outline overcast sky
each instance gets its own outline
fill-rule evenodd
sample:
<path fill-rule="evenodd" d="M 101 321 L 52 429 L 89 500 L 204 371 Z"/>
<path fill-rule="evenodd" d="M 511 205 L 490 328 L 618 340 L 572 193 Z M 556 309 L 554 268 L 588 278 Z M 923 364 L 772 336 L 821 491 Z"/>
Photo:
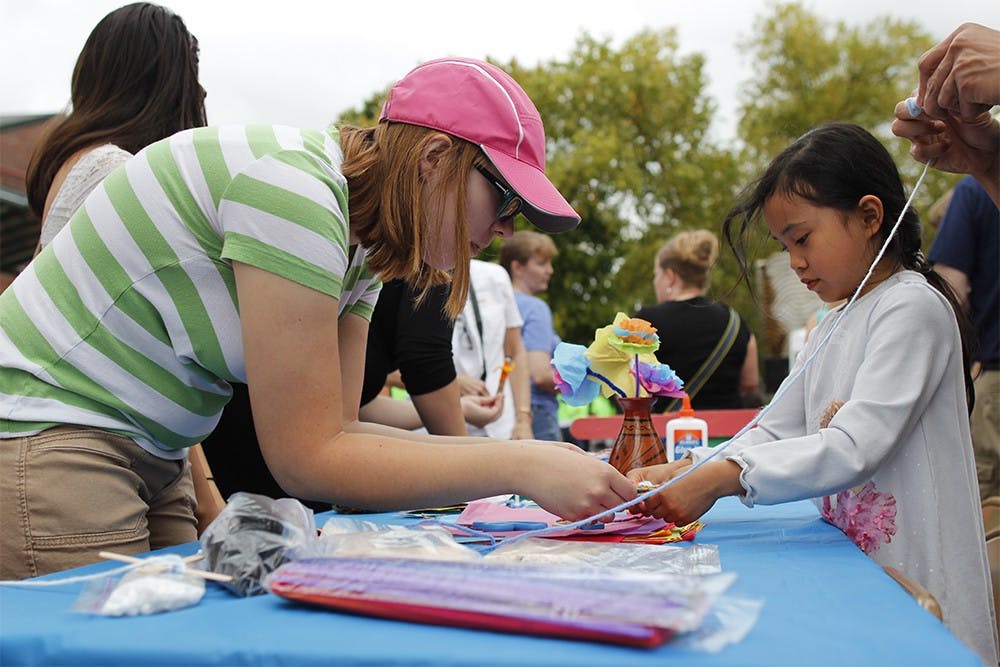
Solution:
<path fill-rule="evenodd" d="M 706 54 L 709 91 L 720 108 L 714 134 L 726 140 L 735 134 L 734 95 L 750 72 L 735 43 L 750 34 L 755 19 L 770 7 L 766 0 L 557 0 L 388 0 L 344 3 L 337 0 L 167 0 L 162 3 L 181 15 L 201 44 L 201 80 L 207 91 L 208 120 L 212 124 L 258 122 L 324 127 L 343 110 L 354 107 L 422 61 L 446 55 L 489 57 L 504 61 L 514 57 L 526 65 L 567 57 L 580 34 L 612 39 L 616 45 L 644 28 L 677 27 L 682 53 L 699 52 Z M 67 106 L 72 66 L 91 29 L 104 15 L 125 2 L 104 0 L 0 0 L 0 115 L 55 112 Z M 885 15 L 917 21 L 936 38 L 942 38 L 965 20 L 1000 28 L 1000 3 L 995 0 L 826 0 L 801 3 L 823 17 L 859 25 Z"/>

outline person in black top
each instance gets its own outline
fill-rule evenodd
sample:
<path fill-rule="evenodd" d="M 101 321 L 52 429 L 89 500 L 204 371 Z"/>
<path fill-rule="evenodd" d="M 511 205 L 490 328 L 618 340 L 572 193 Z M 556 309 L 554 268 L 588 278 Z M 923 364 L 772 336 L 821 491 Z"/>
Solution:
<path fill-rule="evenodd" d="M 657 253 L 654 269 L 654 287 L 659 303 L 653 306 L 644 306 L 634 316 L 649 321 L 658 331 L 660 346 L 656 354 L 659 361 L 668 365 L 683 379 L 694 409 L 729 409 L 745 407 L 753 403 L 759 380 L 756 340 L 736 313 L 728 307 L 705 296 L 710 283 L 709 272 L 718 255 L 718 238 L 708 229 L 680 232 L 664 244 Z M 660 411 L 677 409 L 672 399 L 661 399 L 655 408 Z"/>
<path fill-rule="evenodd" d="M 499 397 L 460 397 L 452 355 L 452 323 L 444 312 L 447 286 L 432 287 L 422 301 L 417 302 L 418 294 L 401 279 L 383 284 L 369 327 L 360 415 L 360 419 L 408 429 L 423 427 L 435 435 L 466 435 L 466 422 L 486 424 L 497 418 L 502 407 Z M 249 395 L 246 385 L 239 383 L 215 430 L 204 442 L 206 454 L 216 484 L 224 499 L 238 491 L 256 493 L 275 498 L 287 496 L 270 473 L 261 454 L 252 419 Z M 388 375 L 398 369 L 413 402 L 395 400 L 381 394 Z M 317 511 L 329 510 L 331 505 L 302 500 L 304 504 Z"/>

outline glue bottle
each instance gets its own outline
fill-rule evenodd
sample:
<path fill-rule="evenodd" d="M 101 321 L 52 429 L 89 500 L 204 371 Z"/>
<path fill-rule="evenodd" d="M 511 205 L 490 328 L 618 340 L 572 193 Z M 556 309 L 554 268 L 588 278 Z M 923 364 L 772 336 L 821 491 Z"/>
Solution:
<path fill-rule="evenodd" d="M 685 393 L 679 416 L 668 421 L 666 425 L 666 445 L 668 461 L 680 460 L 693 447 L 708 446 L 708 430 L 706 421 L 695 417 L 691 405 L 689 396 Z"/>

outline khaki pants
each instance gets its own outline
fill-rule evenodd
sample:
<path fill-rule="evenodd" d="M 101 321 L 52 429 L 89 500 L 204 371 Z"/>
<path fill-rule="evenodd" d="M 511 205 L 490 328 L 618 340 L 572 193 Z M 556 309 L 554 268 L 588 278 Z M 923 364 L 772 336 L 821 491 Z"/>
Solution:
<path fill-rule="evenodd" d="M 988 370 L 981 373 L 975 380 L 976 403 L 971 416 L 971 431 L 978 476 L 981 498 L 1000 495 L 1000 370 Z"/>
<path fill-rule="evenodd" d="M 194 491 L 187 460 L 163 460 L 147 452 L 129 438 L 93 428 L 60 426 L 33 436 L 0 440 L 0 579 L 20 579 L 96 562 L 102 549 L 125 554 L 134 554 L 195 540 Z"/>

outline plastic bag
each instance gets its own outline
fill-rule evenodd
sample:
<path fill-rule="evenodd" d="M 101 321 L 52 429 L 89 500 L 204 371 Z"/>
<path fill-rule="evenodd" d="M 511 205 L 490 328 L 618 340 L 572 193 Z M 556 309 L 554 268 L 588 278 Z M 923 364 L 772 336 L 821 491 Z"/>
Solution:
<path fill-rule="evenodd" d="M 569 541 L 529 537 L 509 544 L 502 544 L 485 557 L 487 562 L 508 563 L 520 563 L 537 566 L 552 565 L 556 566 L 597 567 L 619 568 L 633 572 L 697 575 L 715 574 L 722 571 L 717 547 L 713 545 L 693 544 L 682 547 L 678 546 Z"/>
<path fill-rule="evenodd" d="M 382 524 L 356 519 L 333 517 L 325 523 L 321 532 L 322 553 L 326 556 L 364 558 L 398 558 L 445 561 L 470 561 L 481 560 L 482 556 L 477 552 L 456 542 L 451 534 L 444 526 L 423 524 L 415 526 L 405 526 Z"/>
<path fill-rule="evenodd" d="M 591 626 L 619 625 L 687 632 L 697 629 L 715 600 L 734 582 L 734 574 L 721 574 L 692 577 L 672 574 L 633 573 L 615 568 L 591 568 L 490 564 L 483 560 L 476 562 L 421 561 L 408 559 L 326 558 L 297 560 L 287 564 L 270 576 L 267 584 L 273 593 L 294 599 L 333 606 L 361 607 L 373 602 L 409 605 L 434 613 L 441 609 L 530 621 L 551 622 L 568 619 Z"/>
<path fill-rule="evenodd" d="M 210 571 L 232 576 L 234 580 L 223 585 L 238 595 L 249 596 L 265 593 L 262 580 L 287 560 L 316 554 L 318 539 L 313 512 L 293 498 L 273 499 L 262 495 L 239 492 L 232 495 L 223 510 L 202 534 L 200 540 Z"/>
<path fill-rule="evenodd" d="M 170 611 L 196 605 L 205 593 L 205 580 L 185 570 L 185 563 L 178 556 L 161 556 L 148 559 L 148 563 L 121 576 L 110 576 L 97 579 L 84 588 L 72 607 L 73 611 L 106 616 L 125 616 L 146 615 Z"/>

